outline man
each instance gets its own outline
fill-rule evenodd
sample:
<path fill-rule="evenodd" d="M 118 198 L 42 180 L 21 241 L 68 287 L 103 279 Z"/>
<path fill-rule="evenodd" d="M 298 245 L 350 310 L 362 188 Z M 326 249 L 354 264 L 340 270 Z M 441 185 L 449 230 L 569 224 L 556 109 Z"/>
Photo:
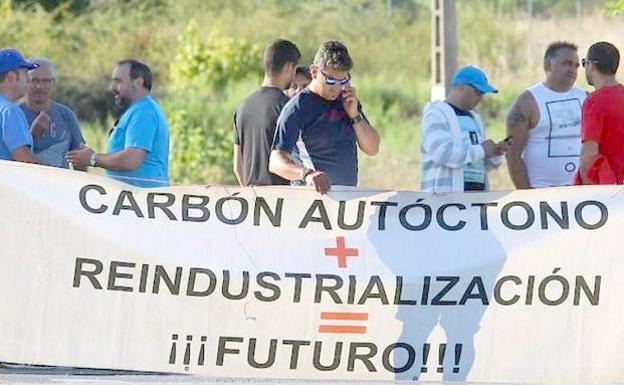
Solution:
<path fill-rule="evenodd" d="M 316 54 L 310 69 L 312 80 L 309 86 L 294 96 L 286 105 L 279 116 L 269 164 L 270 171 L 289 180 L 314 186 L 316 190 L 322 194 L 328 193 L 332 185 L 357 186 L 358 165 L 356 144 L 366 154 L 372 156 L 378 153 L 380 138 L 376 130 L 370 124 L 362 111 L 355 89 L 350 86 L 352 62 L 347 49 L 342 43 L 335 41 L 327 41 L 322 44 Z"/>
<path fill-rule="evenodd" d="M 0 49 L 0 159 L 32 163 L 39 163 L 32 151 L 33 139 L 23 112 L 15 102 L 24 95 L 28 85 L 28 70 L 36 68 L 37 65 L 25 60 L 19 51 L 10 48 Z"/>
<path fill-rule="evenodd" d="M 500 165 L 502 161 L 500 157 L 506 149 L 505 141 L 497 143 L 485 138 L 485 132 L 480 116 L 472 110 L 480 103 L 486 93 L 498 93 L 496 89 L 489 84 L 485 74 L 479 69 L 473 66 L 467 66 L 459 69 L 452 78 L 452 87 L 445 101 L 434 101 L 427 104 L 424 109 L 421 127 L 421 190 L 438 193 L 488 190 L 487 172 Z"/>
<path fill-rule="evenodd" d="M 553 42 L 546 48 L 544 60 L 545 81 L 535 85 L 520 94 L 511 107 L 507 119 L 507 135 L 512 136 L 513 141 L 506 156 L 509 172 L 514 185 L 520 189 L 570 185 L 577 169 L 580 150 L 581 106 L 586 96 L 586 92 L 574 86 L 577 76 L 579 61 L 576 45 L 566 42 Z"/>
<path fill-rule="evenodd" d="M 234 118 L 234 152 L 233 156 L 234 172 L 238 181 L 241 186 L 257 185 L 280 185 L 289 184 L 286 180 L 269 172 L 268 163 L 277 120 L 280 112 L 289 99 L 284 92 L 290 85 L 295 75 L 295 68 L 301 56 L 299 50 L 292 42 L 279 39 L 271 42 L 266 48 L 264 54 L 264 78 L 262 86 L 247 97 L 237 109 Z"/>
<path fill-rule="evenodd" d="M 26 101 L 19 105 L 24 113 L 30 127 L 34 142 L 34 153 L 42 164 L 58 167 L 69 168 L 66 156 L 67 151 L 77 149 L 84 145 L 85 141 L 82 135 L 76 114 L 68 107 L 51 99 L 56 80 L 55 71 L 53 63 L 45 59 L 35 59 L 31 61 L 39 66 L 29 72 L 30 80 Z M 86 172 L 86 166 L 80 170 Z"/>
<path fill-rule="evenodd" d="M 169 185 L 168 175 L 169 131 L 167 123 L 161 108 L 150 95 L 152 84 L 152 73 L 147 65 L 134 59 L 127 59 L 119 62 L 113 71 L 110 89 L 114 94 L 115 104 L 126 109 L 111 132 L 108 144 L 108 153 L 97 153 L 87 147 L 68 152 L 68 158 L 73 165 L 79 167 L 91 166 L 105 168 L 108 176 L 139 187 L 157 187 Z"/>
<path fill-rule="evenodd" d="M 298 93 L 309 85 L 312 79 L 311 77 L 309 67 L 299 66 L 296 69 L 295 76 L 290 85 L 290 86 L 286 91 L 286 95 L 290 98 L 294 97 Z"/>
<path fill-rule="evenodd" d="M 616 80 L 615 75 L 619 65 L 620 55 L 618 49 L 613 45 L 607 42 L 599 42 L 591 45 L 583 62 L 587 83 L 595 87 L 595 91 L 590 94 L 583 105 L 582 138 L 580 175 L 582 184 L 624 184 L 624 151 L 622 147 L 624 139 L 624 87 Z"/>

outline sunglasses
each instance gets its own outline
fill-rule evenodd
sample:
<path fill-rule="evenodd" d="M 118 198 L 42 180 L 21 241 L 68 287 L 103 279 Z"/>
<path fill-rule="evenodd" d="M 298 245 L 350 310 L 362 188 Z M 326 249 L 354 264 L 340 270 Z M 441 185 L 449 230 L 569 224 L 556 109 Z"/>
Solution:
<path fill-rule="evenodd" d="M 341 79 L 332 77 L 328 75 L 321 70 L 320 72 L 323 76 L 325 80 L 325 84 L 330 86 L 337 85 L 343 85 L 341 86 L 347 85 L 350 81 L 350 75 L 349 73 L 347 77 Z"/>
<path fill-rule="evenodd" d="M 474 86 L 473 85 L 469 85 L 475 92 L 477 95 L 478 96 L 482 96 L 486 93 L 478 89 Z"/>
<path fill-rule="evenodd" d="M 592 63 L 596 64 L 599 62 L 595 60 L 585 59 L 587 58 L 582 58 L 581 63 L 583 68 L 585 68 L 588 63 Z"/>

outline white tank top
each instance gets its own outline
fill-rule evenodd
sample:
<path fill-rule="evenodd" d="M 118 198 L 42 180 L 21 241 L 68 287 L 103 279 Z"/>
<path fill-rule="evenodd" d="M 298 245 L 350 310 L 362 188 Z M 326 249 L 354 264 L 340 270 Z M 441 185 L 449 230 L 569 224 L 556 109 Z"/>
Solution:
<path fill-rule="evenodd" d="M 574 87 L 567 92 L 555 92 L 546 87 L 542 82 L 527 90 L 532 94 L 539 109 L 539 120 L 534 128 L 530 129 L 528 139 L 522 157 L 525 163 L 531 187 L 544 187 L 570 185 L 578 168 L 581 143 L 581 107 L 587 93 L 579 88 Z"/>

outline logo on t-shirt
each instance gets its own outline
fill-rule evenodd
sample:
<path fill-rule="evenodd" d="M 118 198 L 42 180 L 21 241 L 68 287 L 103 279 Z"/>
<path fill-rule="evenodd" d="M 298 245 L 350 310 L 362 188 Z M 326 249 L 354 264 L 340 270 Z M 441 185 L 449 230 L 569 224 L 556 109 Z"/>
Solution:
<path fill-rule="evenodd" d="M 479 143 L 478 136 L 477 132 L 474 131 L 470 131 L 469 133 L 469 137 L 472 145 L 478 145 Z"/>

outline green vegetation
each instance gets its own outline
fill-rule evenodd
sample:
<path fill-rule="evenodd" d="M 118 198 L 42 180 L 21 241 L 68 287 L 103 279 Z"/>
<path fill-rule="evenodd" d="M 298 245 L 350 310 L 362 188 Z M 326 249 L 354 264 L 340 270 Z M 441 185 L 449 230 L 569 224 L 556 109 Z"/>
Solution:
<path fill-rule="evenodd" d="M 611 0 L 607 2 L 606 7 L 608 13 L 611 14 L 616 14 L 621 12 L 624 11 L 624 0 Z"/>
<path fill-rule="evenodd" d="M 57 63 L 59 78 L 56 96 L 78 111 L 89 144 L 104 151 L 113 115 L 112 97 L 106 90 L 111 71 L 118 60 L 128 57 L 140 58 L 150 64 L 156 75 L 154 94 L 164 107 L 171 127 L 172 147 L 170 166 L 172 183 L 229 184 L 235 182 L 231 170 L 231 141 L 232 115 L 238 103 L 261 82 L 261 52 L 269 40 L 280 37 L 294 41 L 302 51 L 304 64 L 309 64 L 319 44 L 327 39 L 339 39 L 347 45 L 354 59 L 353 81 L 368 116 L 383 136 L 382 149 L 376 158 L 361 157 L 361 185 L 382 188 L 418 189 L 419 116 L 430 92 L 430 0 L 320 0 L 310 2 L 295 0 L 0 0 L 0 45 L 20 48 L 26 55 L 48 57 Z M 458 0 L 459 64 L 475 64 L 485 69 L 492 81 L 502 92 L 486 99 L 480 108 L 491 137 L 498 139 L 504 136 L 503 122 L 507 107 L 519 91 L 542 79 L 541 59 L 545 46 L 552 40 L 565 39 L 577 42 L 582 52 L 594 40 L 620 41 L 616 26 L 622 20 L 602 15 L 602 1 L 583 0 L 583 18 L 579 19 L 575 0 L 532 0 L 532 19 L 527 18 L 527 1 L 505 0 Z M 503 169 L 495 177 L 494 186 L 501 189 L 511 187 Z M 609 1 L 611 11 L 616 11 L 622 0 Z"/>

